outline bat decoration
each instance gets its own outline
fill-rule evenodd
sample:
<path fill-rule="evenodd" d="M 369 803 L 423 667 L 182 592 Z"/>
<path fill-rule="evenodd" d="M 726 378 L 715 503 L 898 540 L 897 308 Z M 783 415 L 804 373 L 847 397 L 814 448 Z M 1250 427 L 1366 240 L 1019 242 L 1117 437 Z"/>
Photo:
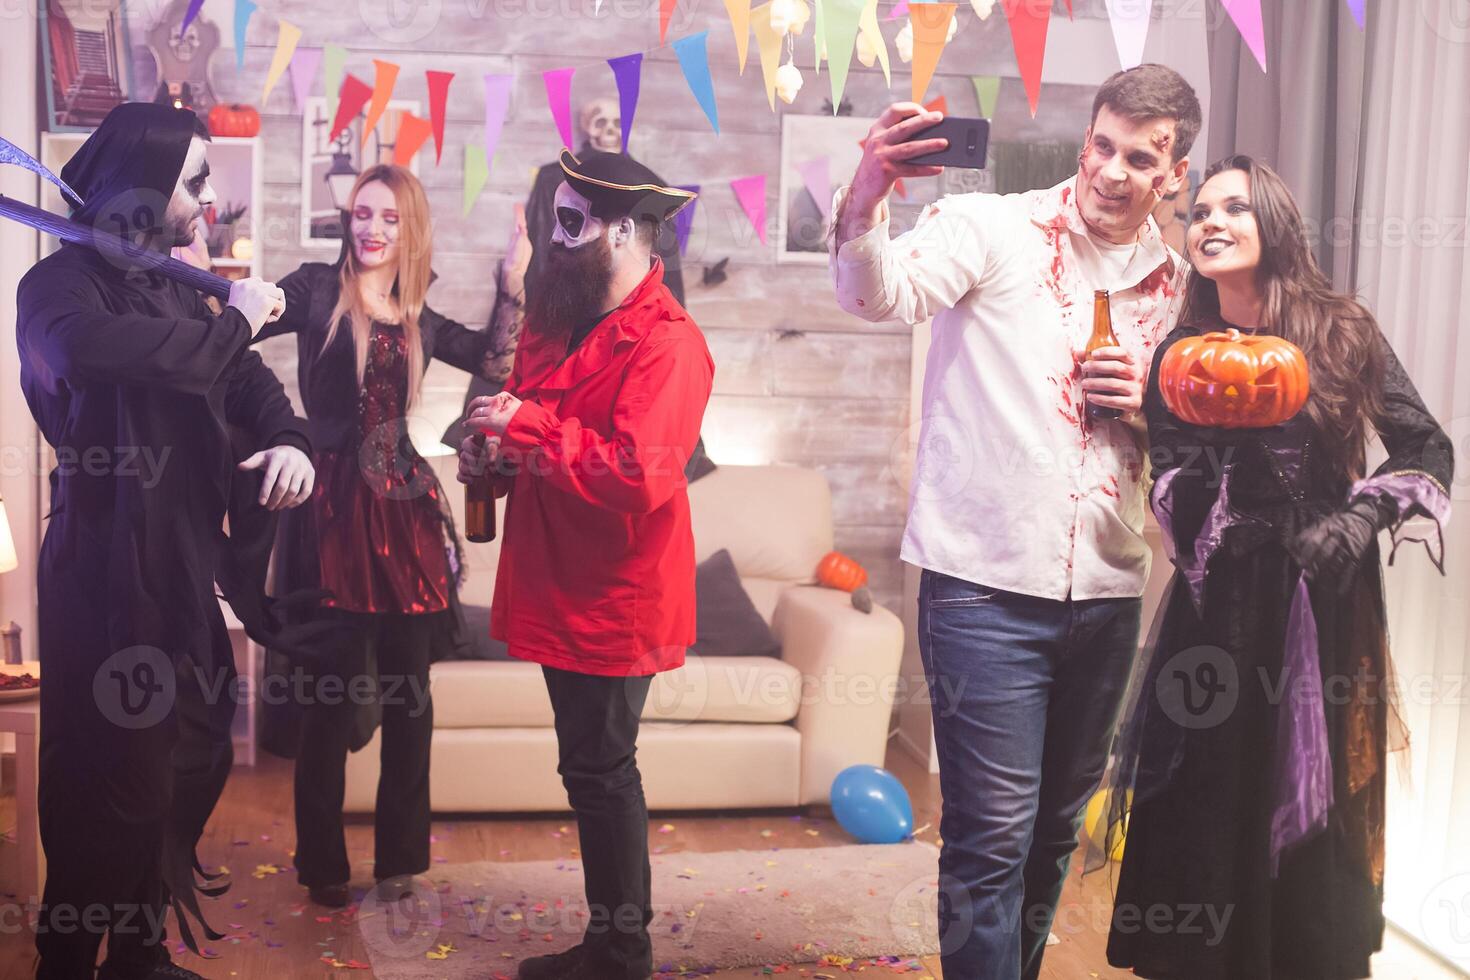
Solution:
<path fill-rule="evenodd" d="M 726 268 L 729 262 L 729 257 L 720 260 L 713 265 L 704 267 L 702 275 L 702 282 L 704 286 L 709 287 L 717 286 L 728 279 Z"/>
<path fill-rule="evenodd" d="M 845 116 L 851 116 L 853 112 L 853 107 L 850 101 L 844 97 L 841 102 L 834 111 L 833 104 L 830 98 L 824 100 L 822 114 L 826 115 Z"/>

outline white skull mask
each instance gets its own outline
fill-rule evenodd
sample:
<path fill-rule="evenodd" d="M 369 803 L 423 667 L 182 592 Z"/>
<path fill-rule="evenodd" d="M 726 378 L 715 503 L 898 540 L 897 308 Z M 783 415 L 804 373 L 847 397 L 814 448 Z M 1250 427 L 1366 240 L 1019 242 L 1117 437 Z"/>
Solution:
<path fill-rule="evenodd" d="M 568 183 L 564 181 L 556 191 L 554 206 L 556 222 L 551 241 L 570 249 L 580 248 L 602 237 L 606 237 L 614 248 L 633 240 L 633 220 L 627 217 L 611 224 L 593 215 L 591 202 Z"/>

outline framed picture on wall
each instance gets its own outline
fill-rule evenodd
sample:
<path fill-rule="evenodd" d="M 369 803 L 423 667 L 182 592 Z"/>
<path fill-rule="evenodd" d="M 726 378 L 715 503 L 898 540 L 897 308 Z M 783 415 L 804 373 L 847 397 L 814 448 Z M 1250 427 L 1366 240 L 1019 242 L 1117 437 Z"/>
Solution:
<path fill-rule="evenodd" d="M 47 110 L 45 127 L 51 132 L 87 132 L 97 127 L 111 109 L 128 99 L 131 88 L 131 61 L 123 0 L 39 0 L 39 22 Z"/>
<path fill-rule="evenodd" d="M 873 122 L 869 117 L 787 114 L 782 117 L 782 145 L 777 237 L 777 262 L 826 265 L 828 258 L 826 231 L 831 200 L 836 188 L 850 181 L 862 156 L 861 144 Z M 939 197 L 939 182 L 931 178 L 906 181 L 906 197 L 895 197 L 892 206 L 892 231 L 895 235 L 912 227 L 922 206 Z M 824 194 L 826 201 L 819 206 L 817 196 Z"/>
<path fill-rule="evenodd" d="M 361 137 L 366 120 L 365 110 L 347 124 L 335 140 L 330 139 L 333 120 L 328 114 L 326 98 L 313 96 L 307 100 L 303 113 L 301 208 L 301 244 L 305 247 L 338 246 L 343 238 L 339 207 L 344 204 L 353 182 L 365 167 L 393 161 L 397 136 L 404 113 L 420 114 L 420 103 L 412 100 L 392 100 L 364 146 Z M 418 174 L 417 154 L 408 168 Z"/>

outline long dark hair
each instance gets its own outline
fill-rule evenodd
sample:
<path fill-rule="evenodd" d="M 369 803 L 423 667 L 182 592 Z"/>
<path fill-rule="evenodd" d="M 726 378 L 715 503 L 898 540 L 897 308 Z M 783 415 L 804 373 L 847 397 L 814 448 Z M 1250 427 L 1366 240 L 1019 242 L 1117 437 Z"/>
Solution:
<path fill-rule="evenodd" d="M 1261 257 L 1255 284 L 1262 298 L 1262 328 L 1295 344 L 1306 356 L 1311 374 L 1311 393 L 1305 409 L 1332 458 L 1345 460 L 1347 477 L 1354 480 L 1364 473 L 1368 429 L 1383 413 L 1382 387 L 1385 368 L 1376 320 L 1355 297 L 1335 291 L 1315 260 L 1299 206 L 1278 174 L 1267 165 L 1246 155 L 1235 155 L 1214 163 L 1205 174 L 1206 181 L 1227 170 L 1242 170 L 1249 177 L 1251 208 L 1259 230 Z M 1186 288 L 1179 323 L 1207 323 L 1220 318 L 1219 292 L 1213 280 L 1192 273 Z"/>

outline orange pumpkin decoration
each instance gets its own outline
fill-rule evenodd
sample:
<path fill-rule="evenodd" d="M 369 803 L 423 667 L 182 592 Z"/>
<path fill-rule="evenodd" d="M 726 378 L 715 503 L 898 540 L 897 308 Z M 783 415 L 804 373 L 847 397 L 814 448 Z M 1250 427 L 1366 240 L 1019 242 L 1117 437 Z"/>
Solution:
<path fill-rule="evenodd" d="M 222 137 L 255 137 L 260 131 L 260 118 L 256 109 L 247 105 L 218 103 L 210 110 L 208 124 L 211 135 Z"/>
<path fill-rule="evenodd" d="M 1308 365 L 1302 350 L 1280 337 L 1267 335 L 1251 336 L 1234 329 L 1181 339 L 1170 348 L 1160 366 L 1159 386 L 1165 404 L 1179 419 L 1194 425 L 1227 428 L 1265 428 L 1285 422 L 1297 414 L 1306 402 L 1310 390 Z"/>
<path fill-rule="evenodd" d="M 850 593 L 867 584 L 867 572 L 854 559 L 835 551 L 826 555 L 819 564 L 816 573 L 818 582 L 822 585 L 842 591 Z"/>

